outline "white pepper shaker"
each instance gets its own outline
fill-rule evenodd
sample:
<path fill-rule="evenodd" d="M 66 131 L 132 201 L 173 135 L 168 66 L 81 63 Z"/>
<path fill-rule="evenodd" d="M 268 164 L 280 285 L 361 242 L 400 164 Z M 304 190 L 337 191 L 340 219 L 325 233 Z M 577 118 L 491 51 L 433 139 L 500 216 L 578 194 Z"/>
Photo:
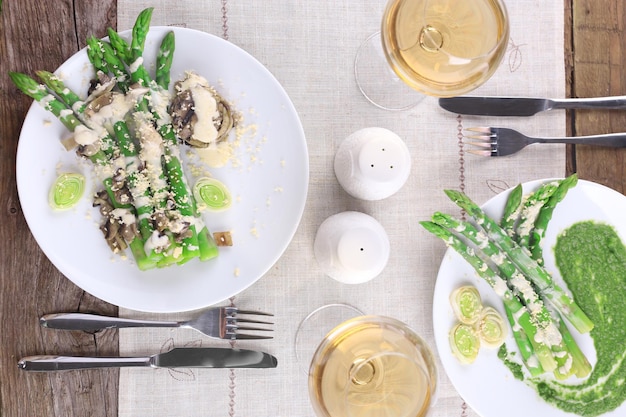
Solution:
<path fill-rule="evenodd" d="M 389 197 L 402 188 L 409 176 L 411 167 L 411 159 L 409 151 L 403 140 L 395 133 L 387 129 L 376 127 L 370 127 L 356 131 L 345 139 L 340 145 L 334 159 L 334 169 L 337 180 L 347 193 L 356 198 L 363 200 L 379 200 Z"/>
<path fill-rule="evenodd" d="M 374 218 L 364 213 L 353 211 L 347 211 L 330 216 L 319 227 L 315 238 L 314 247 L 315 257 L 324 273 L 337 281 L 349 284 L 357 284 L 366 282 L 379 275 L 387 264 L 390 252 L 390 245 L 388 237 L 382 225 Z"/>

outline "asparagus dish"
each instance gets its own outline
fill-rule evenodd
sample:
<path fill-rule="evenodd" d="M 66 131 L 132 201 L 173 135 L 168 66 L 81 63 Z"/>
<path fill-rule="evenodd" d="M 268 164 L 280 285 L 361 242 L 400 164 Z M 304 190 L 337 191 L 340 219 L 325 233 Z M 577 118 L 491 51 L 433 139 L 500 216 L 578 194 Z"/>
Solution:
<path fill-rule="evenodd" d="M 446 194 L 461 209 L 457 214 L 434 212 L 432 218 L 421 223 L 429 235 L 443 241 L 448 248 L 441 265 L 435 290 L 433 314 L 437 346 L 447 372 L 458 391 L 473 409 L 487 417 L 499 415 L 520 416 L 528 415 L 565 416 L 571 413 L 583 416 L 621 415 L 625 394 L 620 384 L 625 372 L 623 364 L 624 348 L 611 341 L 623 333 L 625 321 L 620 293 L 626 282 L 626 227 L 621 214 L 626 207 L 624 196 L 601 185 L 582 181 L 573 175 L 565 179 L 542 180 L 516 186 L 479 207 L 469 196 L 453 190 L 446 190 Z M 489 350 L 475 323 L 486 306 L 493 307 L 497 314 L 497 344 Z"/>
<path fill-rule="evenodd" d="M 150 26 L 153 9 L 146 9 L 139 15 L 133 29 L 118 33 L 110 29 L 106 38 L 89 37 L 86 47 L 55 70 L 14 71 L 10 75 L 19 92 L 32 98 L 34 102 L 25 119 L 18 146 L 17 163 L 18 194 L 28 226 L 45 254 L 64 275 L 87 291 L 113 304 L 145 311 L 179 311 L 204 307 L 227 299 L 258 280 L 278 260 L 293 237 L 304 208 L 308 184 L 308 156 L 302 126 L 291 101 L 276 79 L 254 57 L 231 43 L 209 34 L 185 28 Z"/>

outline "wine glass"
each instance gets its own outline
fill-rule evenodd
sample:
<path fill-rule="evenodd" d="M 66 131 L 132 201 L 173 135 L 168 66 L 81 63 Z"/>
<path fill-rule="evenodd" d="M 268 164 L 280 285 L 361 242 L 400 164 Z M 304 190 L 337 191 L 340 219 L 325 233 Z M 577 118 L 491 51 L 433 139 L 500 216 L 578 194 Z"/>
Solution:
<path fill-rule="evenodd" d="M 309 394 L 314 410 L 319 417 L 372 417 L 377 416 L 400 417 L 425 417 L 436 400 L 437 374 L 434 356 L 424 341 L 404 323 L 389 317 L 373 315 L 360 315 L 349 319 L 338 325 L 323 338 L 312 357 L 308 377 Z"/>
<path fill-rule="evenodd" d="M 406 110 L 418 104 L 425 95 L 447 97 L 465 94 L 485 83 L 497 69 L 506 51 L 509 37 L 509 25 L 507 12 L 503 0 L 389 0 L 384 12 L 380 31 L 372 35 L 361 45 L 355 60 L 355 74 L 358 87 L 366 98 L 376 106 L 389 110 Z"/>

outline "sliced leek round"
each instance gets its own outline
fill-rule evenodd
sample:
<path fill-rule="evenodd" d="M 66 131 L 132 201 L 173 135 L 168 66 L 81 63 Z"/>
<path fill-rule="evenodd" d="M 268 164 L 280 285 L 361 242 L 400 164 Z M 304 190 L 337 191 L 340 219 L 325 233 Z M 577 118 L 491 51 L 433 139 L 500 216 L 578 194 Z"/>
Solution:
<path fill-rule="evenodd" d="M 467 285 L 459 287 L 452 292 L 450 296 L 450 302 L 454 312 L 459 321 L 462 323 L 470 325 L 476 323 L 481 316 L 481 312 L 483 308 L 481 297 L 477 289 L 472 286 Z"/>
<path fill-rule="evenodd" d="M 485 346 L 492 347 L 499 347 L 504 341 L 508 333 L 508 324 L 499 313 L 499 312 L 492 307 L 485 307 L 482 312 L 481 317 L 478 323 L 478 333 Z"/>
<path fill-rule="evenodd" d="M 201 177 L 194 183 L 193 192 L 199 210 L 223 211 L 227 209 L 231 206 L 232 202 L 231 194 L 225 184 L 215 178 L 205 177 Z"/>
<path fill-rule="evenodd" d="M 479 335 L 473 327 L 469 325 L 461 323 L 457 323 L 451 330 L 449 334 L 449 340 L 452 352 L 459 361 L 464 364 L 469 364 L 473 363 L 477 356 L 480 348 L 481 342 Z"/>
<path fill-rule="evenodd" d="M 75 206 L 81 198 L 84 192 L 85 186 L 85 178 L 83 175 L 76 173 L 64 173 L 57 177 L 55 181 L 52 185 L 49 192 L 49 205 L 56 210 L 66 210 Z"/>

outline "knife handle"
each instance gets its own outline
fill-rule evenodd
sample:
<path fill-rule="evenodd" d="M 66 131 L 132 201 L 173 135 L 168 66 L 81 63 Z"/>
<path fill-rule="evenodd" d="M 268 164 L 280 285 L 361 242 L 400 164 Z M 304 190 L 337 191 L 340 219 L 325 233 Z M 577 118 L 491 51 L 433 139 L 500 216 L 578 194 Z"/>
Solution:
<path fill-rule="evenodd" d="M 52 371 L 73 370 L 99 368 L 126 367 L 150 367 L 150 357 L 141 358 L 141 357 L 132 358 L 106 357 L 81 357 L 67 356 L 45 355 L 31 356 L 23 358 L 18 362 L 18 368 L 27 371 Z"/>
<path fill-rule="evenodd" d="M 173 321 L 155 321 L 132 319 L 121 318 L 80 313 L 56 313 L 42 316 L 39 321 L 41 326 L 54 329 L 93 331 L 112 328 L 160 327 L 180 327 L 180 323 Z"/>
<path fill-rule="evenodd" d="M 580 98 L 556 99 L 552 99 L 553 107 L 555 109 L 622 109 L 626 108 L 626 96 L 614 96 L 612 97 Z"/>

